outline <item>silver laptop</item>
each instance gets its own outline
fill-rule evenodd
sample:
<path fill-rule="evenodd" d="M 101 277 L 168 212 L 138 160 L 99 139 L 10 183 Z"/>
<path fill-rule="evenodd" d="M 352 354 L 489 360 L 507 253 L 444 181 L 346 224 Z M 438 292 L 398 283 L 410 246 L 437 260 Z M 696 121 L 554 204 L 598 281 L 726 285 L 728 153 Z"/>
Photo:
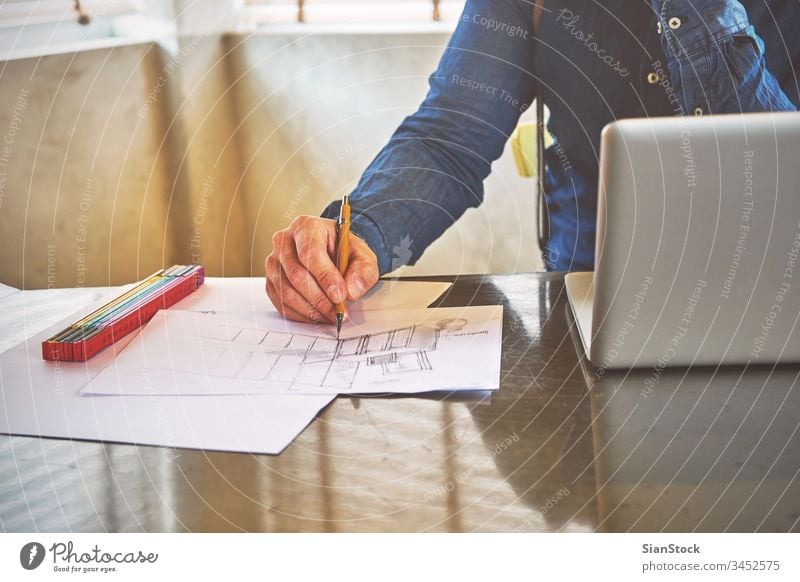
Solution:
<path fill-rule="evenodd" d="M 656 367 L 759 363 L 800 363 L 800 113 L 752 114 L 622 120 L 609 125 L 602 131 L 595 273 L 569 273 L 565 279 L 569 302 L 589 361 L 598 368 Z"/>

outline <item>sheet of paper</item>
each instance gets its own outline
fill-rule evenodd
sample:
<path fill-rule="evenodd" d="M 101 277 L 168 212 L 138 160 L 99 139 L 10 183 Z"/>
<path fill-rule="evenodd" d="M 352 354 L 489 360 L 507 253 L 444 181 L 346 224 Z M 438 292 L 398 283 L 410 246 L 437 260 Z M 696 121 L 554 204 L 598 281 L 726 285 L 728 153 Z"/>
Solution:
<path fill-rule="evenodd" d="M 85 363 L 63 363 L 47 362 L 41 359 L 41 341 L 75 320 L 77 314 L 72 314 L 58 322 L 51 314 L 49 321 L 40 319 L 35 322 L 40 332 L 0 354 L 0 433 L 22 435 L 257 453 L 280 453 L 331 399 L 333 395 L 276 394 L 216 396 L 188 396 L 180 398 L 150 394 L 135 396 L 84 396 L 79 393 L 82 387 L 104 369 L 137 334 L 133 334 Z M 234 305 L 248 309 L 255 304 L 264 314 L 273 311 L 263 295 L 263 279 L 234 279 L 208 278 L 200 290 L 182 302 L 183 307 L 209 312 Z M 416 283 L 403 282 L 404 288 L 400 296 L 405 296 L 409 307 L 424 307 L 448 288 L 449 284 L 426 285 L 415 291 Z M 27 306 L 44 314 L 51 294 L 45 291 L 21 292 L 40 294 L 39 301 L 27 300 Z M 377 291 L 370 300 L 377 306 L 397 301 L 397 297 L 387 297 L 388 287 Z M 108 296 L 81 310 L 84 314 L 106 302 Z M 18 325 L 26 316 L 20 311 Z M 0 298 L 0 309 L 5 310 L 4 303 Z"/>
<path fill-rule="evenodd" d="M 213 278 L 209 277 L 200 289 L 171 308 L 179 310 L 205 310 L 247 312 L 259 312 L 274 311 L 265 293 L 265 280 L 261 278 Z M 366 311 L 426 307 L 436 300 L 451 287 L 451 283 L 435 282 L 380 281 L 360 300 L 351 305 L 351 309 Z"/>
<path fill-rule="evenodd" d="M 5 293 L 0 297 L 0 353 L 14 346 L 20 342 L 48 328 L 55 320 L 60 320 L 70 314 L 65 312 L 65 306 L 69 306 L 67 311 L 81 309 L 97 302 L 108 296 L 123 291 L 108 287 L 96 288 L 78 288 L 17 291 L 7 294 L 7 287 L 0 291 Z"/>
<path fill-rule="evenodd" d="M 287 446 L 332 398 L 324 395 L 267 395 L 173 398 L 147 394 L 131 397 L 80 396 L 80 389 L 114 359 L 114 351 L 106 350 L 86 363 L 56 363 L 42 361 L 40 342 L 50 334 L 40 334 L 0 355 L 0 432 L 19 435 L 40 436 L 229 451 L 277 454 Z"/>
<path fill-rule="evenodd" d="M 352 311 L 337 340 L 333 325 L 316 325 L 287 322 L 269 312 L 242 313 L 220 312 L 206 313 L 170 310 L 160 312 L 114 362 L 84 388 L 82 392 L 92 394 L 225 395 L 240 394 L 263 394 L 414 393 L 438 390 L 493 390 L 499 387 L 502 328 L 502 306 L 486 306 L 408 310 Z"/>

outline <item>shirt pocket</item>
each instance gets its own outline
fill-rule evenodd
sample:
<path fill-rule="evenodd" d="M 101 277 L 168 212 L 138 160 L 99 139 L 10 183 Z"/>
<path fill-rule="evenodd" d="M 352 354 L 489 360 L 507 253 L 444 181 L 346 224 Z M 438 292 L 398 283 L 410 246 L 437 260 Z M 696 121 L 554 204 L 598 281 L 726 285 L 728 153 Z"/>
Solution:
<path fill-rule="evenodd" d="M 721 41 L 720 51 L 735 84 L 739 86 L 757 75 L 762 62 L 763 46 L 759 38 L 744 32 L 731 35 Z"/>

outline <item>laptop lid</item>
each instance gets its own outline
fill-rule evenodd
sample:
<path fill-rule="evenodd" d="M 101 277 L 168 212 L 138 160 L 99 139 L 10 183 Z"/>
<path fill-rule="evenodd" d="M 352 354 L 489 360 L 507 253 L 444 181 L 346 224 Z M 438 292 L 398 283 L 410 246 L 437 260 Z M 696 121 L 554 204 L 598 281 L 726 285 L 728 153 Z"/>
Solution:
<path fill-rule="evenodd" d="M 789 362 L 800 362 L 800 118 L 799 113 L 755 114 L 633 119 L 614 122 L 603 130 L 600 166 L 596 268 L 593 284 L 592 332 L 590 359 L 595 366 L 607 368 Z"/>

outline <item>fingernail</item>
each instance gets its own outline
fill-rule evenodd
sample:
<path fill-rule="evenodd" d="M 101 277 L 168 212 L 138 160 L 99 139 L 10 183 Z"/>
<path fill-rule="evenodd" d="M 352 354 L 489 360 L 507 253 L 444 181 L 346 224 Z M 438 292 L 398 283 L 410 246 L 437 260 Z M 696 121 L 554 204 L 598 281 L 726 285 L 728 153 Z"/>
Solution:
<path fill-rule="evenodd" d="M 334 284 L 328 288 L 328 295 L 331 300 L 335 303 L 341 303 L 344 299 L 338 285 Z"/>
<path fill-rule="evenodd" d="M 349 283 L 349 290 L 350 296 L 355 298 L 360 297 L 363 293 L 364 289 L 364 285 L 359 277 L 353 277 Z"/>

